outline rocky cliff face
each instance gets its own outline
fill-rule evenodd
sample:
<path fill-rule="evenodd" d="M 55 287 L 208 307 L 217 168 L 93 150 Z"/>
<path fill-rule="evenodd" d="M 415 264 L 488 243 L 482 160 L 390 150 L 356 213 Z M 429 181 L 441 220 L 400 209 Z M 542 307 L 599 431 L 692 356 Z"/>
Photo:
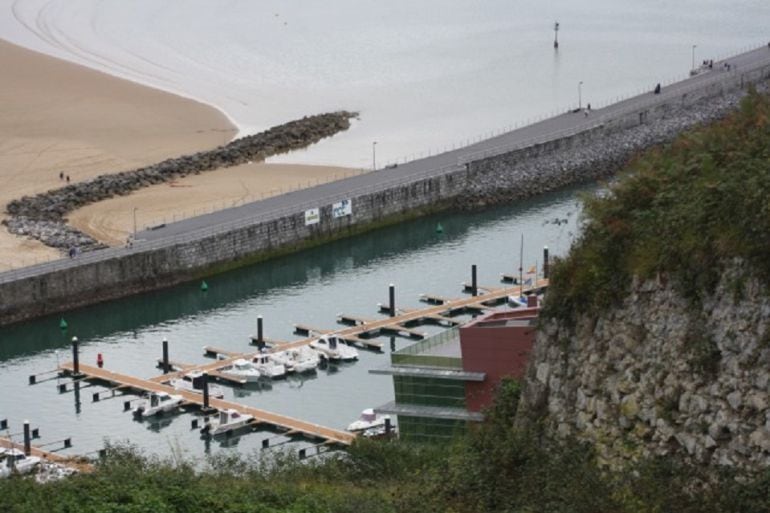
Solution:
<path fill-rule="evenodd" d="M 583 315 L 572 327 L 553 319 L 543 319 L 526 382 L 520 413 L 529 420 L 541 415 L 550 431 L 560 437 L 572 436 L 594 443 L 601 461 L 617 469 L 638 458 L 659 455 L 674 455 L 710 466 L 726 465 L 752 472 L 770 465 L 770 298 L 767 288 L 755 279 L 747 278 L 748 268 L 737 260 L 723 273 L 714 295 L 699 303 L 683 298 L 663 276 L 653 281 L 635 283 L 624 303 L 598 316 Z"/>

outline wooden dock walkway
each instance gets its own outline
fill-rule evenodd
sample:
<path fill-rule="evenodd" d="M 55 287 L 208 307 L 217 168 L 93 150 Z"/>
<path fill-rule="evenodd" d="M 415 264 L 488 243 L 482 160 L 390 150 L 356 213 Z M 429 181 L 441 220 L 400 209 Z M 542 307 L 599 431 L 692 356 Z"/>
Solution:
<path fill-rule="evenodd" d="M 38 457 L 48 462 L 54 463 L 76 469 L 81 472 L 89 472 L 93 470 L 92 465 L 83 461 L 81 457 L 64 455 L 42 449 L 33 445 L 30 451 L 32 456 Z M 24 451 L 24 447 L 23 443 L 14 442 L 8 438 L 0 437 L 0 447 L 8 449 L 13 448 Z"/>
<path fill-rule="evenodd" d="M 548 280 L 543 279 L 530 286 L 519 286 L 500 288 L 484 288 L 481 295 L 455 299 L 431 295 L 422 295 L 420 299 L 429 301 L 433 306 L 415 309 L 396 309 L 396 316 L 373 319 L 341 314 L 337 318 L 338 322 L 345 323 L 347 327 L 337 330 L 325 330 L 299 324 L 295 326 L 297 333 L 307 334 L 306 338 L 289 342 L 283 342 L 271 348 L 271 352 L 307 346 L 321 334 L 331 333 L 353 344 L 381 349 L 383 342 L 368 338 L 388 333 L 415 339 L 422 339 L 426 335 L 407 326 L 431 323 L 452 326 L 458 324 L 451 316 L 456 313 L 466 311 L 482 311 L 505 300 L 508 296 L 535 292 L 548 286 Z M 206 345 L 204 354 L 222 358 L 210 363 L 195 365 L 171 361 L 174 371 L 149 379 L 143 379 L 80 363 L 79 369 L 83 379 L 107 382 L 113 389 L 128 389 L 140 392 L 164 392 L 182 396 L 186 405 L 204 406 L 202 394 L 190 391 L 175 389 L 167 384 L 172 379 L 190 372 L 207 372 L 211 377 L 236 381 L 221 374 L 220 370 L 231 365 L 238 358 L 251 359 L 260 352 L 236 352 Z M 322 440 L 324 444 L 349 445 L 356 438 L 355 434 L 326 427 L 222 399 L 209 397 L 209 406 L 217 410 L 231 409 L 255 418 L 253 425 L 264 424 L 284 430 L 284 434 L 299 434 L 314 440 Z M 60 364 L 58 371 L 68 374 L 73 374 L 73 362 Z M 67 458 L 38 450 L 39 454 L 57 461 L 67 460 Z M 252 343 L 258 342 L 252 336 Z M 263 338 L 263 343 L 271 340 Z"/>
<path fill-rule="evenodd" d="M 451 319 L 450 314 L 470 309 L 476 311 L 489 309 L 485 304 L 489 302 L 499 301 L 510 295 L 518 295 L 523 289 L 524 293 L 532 293 L 548 286 L 548 279 L 540 279 L 533 285 L 521 287 L 519 286 L 500 288 L 479 296 L 472 296 L 458 299 L 442 298 L 445 303 L 420 309 L 402 309 L 400 314 L 394 317 L 387 317 L 356 325 L 334 331 L 318 329 L 300 324 L 295 325 L 295 329 L 306 330 L 305 333 L 319 332 L 332 333 L 340 338 L 364 342 L 370 346 L 382 348 L 382 342 L 372 339 L 365 339 L 360 336 L 378 332 L 383 328 L 402 329 L 405 325 L 417 323 L 422 320 L 437 322 L 446 325 L 458 322 Z M 238 358 L 250 359 L 258 355 L 258 351 L 250 353 L 235 353 L 229 358 L 199 365 L 189 370 L 212 373 L 221 368 L 231 365 L 234 360 Z M 272 348 L 271 351 L 279 351 L 308 345 L 319 337 L 310 335 L 305 338 L 280 344 L 280 346 Z M 183 373 L 175 372 L 152 380 L 164 379 L 168 380 L 178 376 Z"/>
<path fill-rule="evenodd" d="M 446 314 L 461 311 L 465 309 L 482 310 L 489 309 L 483 304 L 488 302 L 503 299 L 510 295 L 520 293 L 520 286 L 495 289 L 484 295 L 457 299 L 441 298 L 445 303 L 421 309 L 402 310 L 400 315 L 371 321 L 364 324 L 360 324 L 332 332 L 337 336 L 343 338 L 376 332 L 385 329 L 403 330 L 403 325 L 412 323 L 422 320 L 430 320 L 445 324 L 459 324 Z M 282 345 L 281 349 L 293 348 L 307 345 L 318 337 L 308 337 Z M 531 292 L 547 287 L 548 279 L 541 279 L 534 285 L 523 288 L 524 293 Z M 429 296 L 435 299 L 439 296 Z"/>
<path fill-rule="evenodd" d="M 357 435 L 351 433 L 322 426 L 226 400 L 211 397 L 209 403 L 210 407 L 220 410 L 230 409 L 253 416 L 256 422 L 276 427 L 300 434 L 312 439 L 320 439 L 326 442 L 344 445 L 350 445 Z M 203 398 L 201 394 L 185 390 L 177 390 L 167 385 L 157 382 L 156 379 L 171 379 L 173 373 L 149 380 L 130 376 L 80 363 L 79 367 L 80 373 L 87 379 L 98 380 L 131 389 L 144 392 L 164 392 L 182 396 L 187 404 L 203 406 Z M 69 373 L 73 373 L 73 365 L 71 361 L 59 365 L 59 370 Z M 210 372 L 217 369 L 206 369 L 198 365 L 195 370 L 206 370 Z M 211 365 L 222 367 L 224 360 Z"/>

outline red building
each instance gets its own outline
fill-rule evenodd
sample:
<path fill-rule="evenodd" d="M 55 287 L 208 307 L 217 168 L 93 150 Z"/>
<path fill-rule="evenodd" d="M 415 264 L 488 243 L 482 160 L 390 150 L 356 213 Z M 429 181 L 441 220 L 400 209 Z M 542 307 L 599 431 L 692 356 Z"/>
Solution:
<path fill-rule="evenodd" d="M 479 412 L 492 403 L 496 388 L 501 380 L 506 377 L 521 379 L 524 375 L 526 367 L 534 342 L 539 307 L 528 307 L 514 310 L 495 312 L 476 319 L 459 329 L 463 371 L 484 373 L 485 377 L 483 381 L 469 381 L 465 382 L 466 408 L 472 412 Z"/>
<path fill-rule="evenodd" d="M 374 409 L 377 413 L 397 415 L 400 437 L 405 440 L 442 443 L 465 431 L 469 423 L 484 421 L 483 410 L 492 404 L 495 392 L 501 380 L 507 377 L 522 379 L 533 346 L 538 313 L 537 300 L 533 295 L 528 307 L 494 312 L 478 318 L 459 328 L 454 328 L 392 353 L 390 366 L 368 371 L 373 374 L 392 375 L 396 400 Z"/>

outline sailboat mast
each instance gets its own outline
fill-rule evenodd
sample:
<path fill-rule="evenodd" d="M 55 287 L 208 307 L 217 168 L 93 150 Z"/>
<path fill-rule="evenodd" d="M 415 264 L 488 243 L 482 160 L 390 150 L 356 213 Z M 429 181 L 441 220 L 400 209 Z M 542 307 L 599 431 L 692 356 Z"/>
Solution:
<path fill-rule="evenodd" d="M 523 297 L 523 248 L 524 236 L 522 232 L 521 236 L 520 253 L 520 263 L 519 267 L 520 277 L 519 283 L 520 281 L 520 297 Z"/>

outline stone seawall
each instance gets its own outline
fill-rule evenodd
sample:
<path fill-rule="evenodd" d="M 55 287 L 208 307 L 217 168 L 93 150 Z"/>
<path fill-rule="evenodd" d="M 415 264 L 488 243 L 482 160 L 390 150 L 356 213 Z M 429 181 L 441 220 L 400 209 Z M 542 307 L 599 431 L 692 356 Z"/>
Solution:
<path fill-rule="evenodd" d="M 241 265 L 293 251 L 442 209 L 457 208 L 475 208 L 539 194 L 571 184 L 610 175 L 638 151 L 673 138 L 684 129 L 719 118 L 735 108 L 743 93 L 740 89 L 730 92 L 724 86 L 698 94 L 689 93 L 664 105 L 640 111 L 636 110 L 611 120 L 599 120 L 593 129 L 516 151 L 506 151 L 445 170 L 443 174 L 349 198 L 352 204 L 352 215 L 334 218 L 331 204 L 320 204 L 320 222 L 306 227 L 304 211 L 219 232 L 200 235 L 192 240 L 147 248 L 137 244 L 134 248 L 116 251 L 107 259 L 86 259 L 49 273 L 31 275 L 9 281 L 0 279 L 0 325 L 24 320 L 102 301 L 162 288 Z"/>

